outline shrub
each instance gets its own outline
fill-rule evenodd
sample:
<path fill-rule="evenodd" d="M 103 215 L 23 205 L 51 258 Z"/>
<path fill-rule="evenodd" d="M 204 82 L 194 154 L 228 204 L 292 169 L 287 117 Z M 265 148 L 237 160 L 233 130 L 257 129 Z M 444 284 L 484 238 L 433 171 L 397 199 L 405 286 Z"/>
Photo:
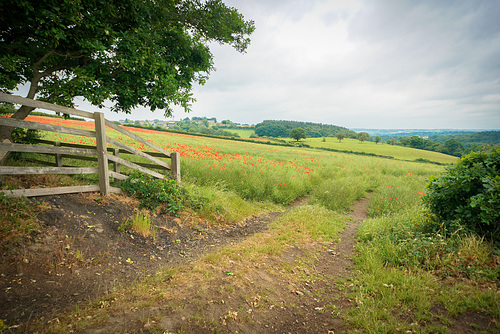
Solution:
<path fill-rule="evenodd" d="M 37 140 L 41 138 L 41 134 L 39 130 L 28 129 L 20 128 L 15 128 L 12 133 L 12 138 L 13 142 L 17 143 L 26 144 L 36 144 Z"/>
<path fill-rule="evenodd" d="M 39 130 L 28 129 L 22 128 L 15 128 L 12 133 L 11 138 L 14 143 L 26 144 L 30 144 L 32 145 L 37 144 L 37 140 L 41 138 L 41 134 Z M 19 152 L 10 152 L 9 157 L 14 160 L 19 160 L 23 157 L 23 153 Z"/>
<path fill-rule="evenodd" d="M 140 206 L 154 211 L 160 204 L 165 204 L 165 211 L 169 213 L 176 213 L 183 208 L 182 204 L 188 197 L 187 191 L 177 184 L 176 180 L 166 179 L 162 180 L 154 178 L 150 175 L 137 172 L 133 172 L 129 178 L 119 183 L 119 187 L 131 195 L 139 199 L 140 203 Z"/>
<path fill-rule="evenodd" d="M 461 158 L 458 163 L 448 169 L 444 175 L 438 178 L 432 177 L 427 187 L 428 191 L 424 201 L 436 216 L 439 224 L 447 231 L 452 232 L 460 227 L 496 241 L 499 241 L 500 221 L 500 149 L 493 149 L 488 151 L 474 152 Z"/>
<path fill-rule="evenodd" d="M 177 214 L 180 211 L 189 208 L 199 212 L 211 212 L 220 213 L 225 209 L 217 204 L 213 204 L 205 196 L 190 193 L 187 189 L 177 184 L 176 180 L 168 179 L 161 180 L 135 170 L 126 180 L 120 182 L 119 187 L 130 195 L 139 199 L 140 203 L 140 208 L 145 208 L 153 211 L 160 206 L 163 211 L 167 213 Z"/>

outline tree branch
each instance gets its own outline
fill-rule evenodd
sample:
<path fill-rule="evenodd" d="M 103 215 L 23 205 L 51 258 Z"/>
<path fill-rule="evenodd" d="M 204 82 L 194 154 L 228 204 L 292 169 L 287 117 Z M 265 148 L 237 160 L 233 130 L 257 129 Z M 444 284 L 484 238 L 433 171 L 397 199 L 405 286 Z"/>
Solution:
<path fill-rule="evenodd" d="M 81 58 L 85 57 L 85 54 L 83 54 L 79 51 L 76 51 L 72 53 L 61 54 L 56 52 L 55 51 L 55 55 L 62 57 L 69 58 Z M 75 55 L 76 54 L 78 55 Z"/>
<path fill-rule="evenodd" d="M 35 75 L 39 73 L 38 68 L 39 70 L 40 65 L 49 57 L 53 54 L 55 53 L 55 49 L 52 49 L 41 58 L 33 65 L 33 70 L 35 73 Z"/>
<path fill-rule="evenodd" d="M 40 78 L 47 76 L 49 76 L 55 72 L 61 70 L 69 70 L 70 68 L 70 67 L 63 65 L 59 65 L 57 66 L 53 66 L 49 68 L 42 72 L 39 72 Z"/>

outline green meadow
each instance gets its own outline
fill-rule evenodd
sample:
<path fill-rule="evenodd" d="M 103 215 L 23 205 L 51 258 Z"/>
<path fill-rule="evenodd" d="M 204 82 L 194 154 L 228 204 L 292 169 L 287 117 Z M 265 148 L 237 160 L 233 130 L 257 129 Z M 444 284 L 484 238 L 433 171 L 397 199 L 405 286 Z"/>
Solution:
<path fill-rule="evenodd" d="M 437 152 L 422 150 L 384 143 L 378 143 L 367 141 L 360 142 L 358 139 L 344 139 L 340 142 L 335 138 L 327 137 L 324 142 L 322 138 L 308 138 L 301 141 L 313 147 L 321 147 L 338 150 L 369 153 L 393 157 L 396 159 L 412 161 L 419 159 L 423 159 L 444 164 L 451 164 L 457 161 L 457 157 L 452 156 Z"/>
<path fill-rule="evenodd" d="M 469 235 L 445 236 L 427 233 L 425 227 L 432 223 L 431 216 L 422 201 L 429 178 L 443 174 L 445 167 L 424 161 L 452 164 L 457 158 L 437 153 L 384 144 L 345 139 L 340 143 L 334 138 L 304 140 L 308 145 L 348 151 L 363 152 L 395 157 L 394 159 L 296 147 L 287 147 L 192 136 L 145 130 L 141 130 L 138 134 L 168 151 L 181 152 L 182 185 L 192 194 L 201 198 L 209 205 L 191 209 L 209 221 L 231 225 L 253 215 L 270 211 L 279 211 L 296 200 L 306 198 L 308 203 L 299 209 L 293 210 L 272 224 L 265 236 L 258 234 L 249 240 L 250 246 L 235 245 L 211 254 L 191 266 L 189 277 L 202 280 L 217 276 L 215 268 L 229 261 L 240 263 L 256 261 L 264 257 L 273 257 L 279 264 L 279 256 L 292 245 L 299 245 L 303 242 L 337 240 L 339 233 L 346 227 L 346 216 L 354 203 L 365 197 L 370 197 L 368 219 L 362 222 L 358 232 L 355 261 L 356 267 L 345 289 L 345 297 L 352 301 L 353 307 L 337 313 L 353 332 L 370 333 L 447 333 L 458 317 L 477 311 L 493 321 L 487 332 L 495 332 L 500 329 L 500 302 L 497 285 L 500 271 L 494 261 L 499 258 L 492 245 L 482 239 Z M 81 143 L 89 139 L 65 135 L 46 134 L 45 138 Z M 167 294 L 172 288 L 163 283 L 147 282 L 147 289 L 160 290 Z M 143 294 L 134 301 L 128 299 L 121 304 L 132 308 L 151 296 Z M 141 146 L 111 131 L 109 136 L 141 150 Z M 54 327 L 63 329 L 77 315 L 67 317 Z M 104 315 L 118 311 L 110 309 L 87 311 Z M 196 316 L 210 320 L 210 315 L 200 311 Z M 116 304 L 120 305 L 120 296 L 124 291 L 117 293 Z M 445 284 L 444 280 L 450 277 L 454 279 Z M 181 268 L 179 275 L 187 275 Z"/>
<path fill-rule="evenodd" d="M 337 138 L 329 137 L 323 138 L 306 138 L 299 141 L 312 147 L 323 148 L 344 151 L 359 152 L 386 156 L 401 160 L 415 161 L 418 159 L 422 159 L 443 164 L 453 164 L 459 158 L 438 152 L 422 150 L 396 145 L 391 145 L 387 143 L 376 143 L 372 141 L 366 141 L 360 142 L 359 140 L 346 138 L 339 142 Z M 241 138 L 250 138 L 251 134 L 255 134 L 254 130 L 236 129 L 230 129 L 230 131 L 238 133 Z M 278 138 L 292 143 L 296 142 L 288 138 Z"/>
<path fill-rule="evenodd" d="M 254 130 L 244 129 L 236 128 L 238 129 L 228 129 L 228 131 L 238 133 L 238 135 L 242 138 L 251 138 L 249 137 L 253 134 L 255 134 L 255 132 Z"/>

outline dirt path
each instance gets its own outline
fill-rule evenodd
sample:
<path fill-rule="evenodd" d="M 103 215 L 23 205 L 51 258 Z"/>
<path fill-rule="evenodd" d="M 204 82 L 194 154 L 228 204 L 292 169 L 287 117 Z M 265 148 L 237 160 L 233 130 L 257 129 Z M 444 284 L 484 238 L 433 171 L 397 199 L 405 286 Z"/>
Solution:
<path fill-rule="evenodd" d="M 340 243 L 334 245 L 334 252 L 336 257 L 336 261 L 330 264 L 330 271 L 334 272 L 342 279 L 348 278 L 351 274 L 353 262 L 352 257 L 356 242 L 355 238 L 357 231 L 357 227 L 359 226 L 360 222 L 367 218 L 368 206 L 370 202 L 370 197 L 366 197 L 355 203 L 351 210 L 350 217 L 353 219 L 341 235 L 340 239 L 341 239 Z"/>
<path fill-rule="evenodd" d="M 39 199 L 47 203 L 50 208 L 38 217 L 39 233 L 16 243 L 0 241 L 0 319 L 10 325 L 23 327 L 31 321 L 50 318 L 65 308 L 101 295 L 153 273 L 160 268 L 187 263 L 216 248 L 235 242 L 266 229 L 268 224 L 285 212 L 267 213 L 253 216 L 234 226 L 221 226 L 207 225 L 202 222 L 190 222 L 189 217 L 182 219 L 164 214 L 152 217 L 154 225 L 161 226 L 155 240 L 117 231 L 120 223 L 133 216 L 138 203 L 124 196 L 111 196 L 102 200 L 97 194 L 75 194 L 43 197 Z M 306 198 L 292 204 L 287 210 L 302 204 Z"/>
<path fill-rule="evenodd" d="M 353 253 L 355 248 L 357 228 L 363 219 L 367 219 L 368 206 L 370 202 L 370 195 L 360 200 L 354 204 L 349 215 L 352 219 L 340 236 L 340 243 L 332 242 L 317 257 L 314 264 L 315 274 L 321 278 L 313 283 L 302 287 L 305 290 L 321 291 L 321 299 L 314 296 L 303 302 L 302 313 L 299 319 L 290 316 L 292 322 L 277 328 L 284 329 L 283 333 L 341 333 L 349 330 L 342 317 L 342 313 L 352 306 L 351 302 L 346 296 L 349 288 L 353 269 Z M 318 311 L 326 311 L 329 304 L 328 312 L 323 313 Z"/>
<path fill-rule="evenodd" d="M 229 267 L 219 268 L 220 272 L 215 279 L 177 282 L 174 291 L 170 290 L 163 299 L 150 306 L 133 311 L 124 310 L 120 315 L 114 312 L 114 316 L 95 327 L 87 329 L 82 333 L 92 333 L 97 330 L 101 333 L 110 333 L 118 327 L 125 332 L 151 332 L 155 330 L 167 333 L 287 333 L 348 333 L 350 329 L 343 319 L 343 313 L 352 306 L 351 301 L 346 297 L 351 281 L 356 230 L 361 220 L 366 219 L 369 197 L 358 202 L 353 208 L 351 215 L 352 220 L 342 234 L 340 242 L 322 243 L 315 242 L 301 247 L 293 246 L 286 253 L 279 257 L 269 257 L 250 264 L 236 261 Z M 229 269 L 237 276 L 227 276 L 222 273 Z M 189 267 L 185 273 L 189 276 Z M 154 289 L 162 289 L 158 285 Z M 183 276 L 182 272 L 176 276 Z"/>
<path fill-rule="evenodd" d="M 155 240 L 117 231 L 119 223 L 132 216 L 137 204 L 116 196 L 97 201 L 97 195 L 73 195 L 44 197 L 52 208 L 39 217 L 40 233 L 31 240 L 25 240 L 16 246 L 7 247 L 1 243 L 3 250 L 0 259 L 0 317 L 7 324 L 20 331 L 34 321 L 46 321 L 52 319 L 65 308 L 105 294 L 119 286 L 125 286 L 137 279 L 153 273 L 159 269 L 187 263 L 218 247 L 243 240 L 249 236 L 267 229 L 268 224 L 284 213 L 280 212 L 258 215 L 232 227 L 221 227 L 199 224 L 193 225 L 174 217 L 161 215 L 153 218 L 156 224 L 164 226 Z M 340 318 L 332 318 L 332 312 L 322 312 L 328 300 L 340 309 L 349 308 L 350 302 L 343 297 L 346 283 L 351 273 L 353 248 L 357 225 L 366 215 L 366 209 L 370 199 L 363 199 L 354 206 L 351 216 L 353 220 L 342 234 L 340 243 L 328 245 L 315 261 L 315 275 L 324 279 L 309 282 L 302 286 L 290 286 L 283 277 L 266 269 L 279 268 L 281 260 L 269 260 L 267 264 L 256 264 L 255 270 L 249 272 L 249 277 L 255 274 L 255 281 L 274 277 L 274 299 L 282 300 L 282 306 L 250 315 L 254 326 L 241 322 L 238 327 L 225 327 L 230 333 L 238 328 L 244 332 L 276 332 L 291 333 L 314 332 L 314 328 L 324 330 L 335 329 L 335 333 L 344 326 Z M 164 324 L 197 333 L 212 332 L 203 324 L 187 324 L 174 311 L 171 318 L 163 313 Z M 135 318 L 128 313 L 122 320 L 127 331 L 134 332 L 145 331 L 142 322 L 138 327 L 129 320 Z M 300 258 L 305 252 L 300 249 L 292 249 L 286 256 L 289 261 Z M 290 205 L 289 210 L 306 203 L 307 198 Z M 323 297 L 319 298 L 308 290 L 322 291 Z M 116 330 L 115 323 L 109 328 L 109 332 Z M 223 280 L 218 285 L 223 286 L 227 283 Z M 214 296 L 221 294 L 216 289 Z M 186 305 L 186 316 L 190 305 Z"/>

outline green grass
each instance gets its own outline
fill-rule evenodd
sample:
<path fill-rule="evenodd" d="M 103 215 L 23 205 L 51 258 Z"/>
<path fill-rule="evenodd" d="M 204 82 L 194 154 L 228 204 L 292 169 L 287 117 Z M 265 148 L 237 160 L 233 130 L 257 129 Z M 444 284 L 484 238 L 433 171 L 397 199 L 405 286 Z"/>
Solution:
<path fill-rule="evenodd" d="M 417 330 L 422 333 L 439 332 L 447 333 L 447 327 L 455 321 L 454 317 L 465 315 L 471 311 L 478 311 L 490 317 L 497 323 L 490 328 L 491 333 L 497 331 L 500 317 L 500 303 L 495 289 L 480 289 L 477 282 L 495 285 L 500 269 L 493 262 L 495 251 L 493 246 L 474 236 L 456 235 L 446 238 L 439 234 L 426 233 L 426 225 L 433 223 L 418 197 L 424 196 L 422 177 L 415 173 L 399 177 L 391 177 L 374 191 L 370 211 L 371 218 L 364 221 L 359 228 L 356 264 L 358 272 L 355 279 L 355 286 L 351 298 L 356 301 L 356 307 L 349 311 L 346 318 L 359 332 L 404 332 Z M 444 285 L 439 282 L 447 277 L 458 278 L 459 284 Z M 437 309 L 444 310 L 441 314 Z"/>
<path fill-rule="evenodd" d="M 255 132 L 254 130 L 240 129 L 226 129 L 229 131 L 234 133 L 238 133 L 238 135 L 242 138 L 251 138 L 249 137 L 253 134 L 255 134 Z"/>
<path fill-rule="evenodd" d="M 275 256 L 280 255 L 292 245 L 298 246 L 303 243 L 309 240 L 338 240 L 338 235 L 342 232 L 348 221 L 347 217 L 326 209 L 320 206 L 314 205 L 304 205 L 294 210 L 290 211 L 269 225 L 270 232 L 257 235 L 235 246 L 227 246 L 222 248 L 218 251 L 207 255 L 203 260 L 208 263 L 215 264 L 220 263 L 221 260 L 228 261 L 257 261 L 269 256 Z M 315 217 L 314 221 L 310 217 Z"/>
<path fill-rule="evenodd" d="M 309 138 L 301 141 L 313 147 L 324 147 L 339 150 L 370 153 L 387 156 L 391 156 L 397 159 L 412 161 L 416 161 L 418 159 L 423 159 L 444 164 L 450 164 L 456 162 L 458 158 L 437 152 L 422 150 L 406 147 L 394 145 L 390 145 L 386 143 L 378 143 L 367 141 L 361 142 L 356 139 L 344 139 L 340 142 L 335 138 L 327 137 L 324 143 L 322 138 Z"/>
<path fill-rule="evenodd" d="M 265 145 L 150 131 L 142 131 L 140 135 L 169 151 L 181 152 L 182 183 L 190 193 L 209 204 L 200 206 L 198 213 L 213 221 L 237 222 L 257 213 L 283 210 L 283 206 L 305 196 L 310 196 L 309 204 L 288 212 L 272 223 L 267 231 L 234 245 L 229 245 L 207 255 L 167 283 L 149 282 L 135 290 L 130 298 L 118 303 L 125 309 L 152 302 L 151 298 L 158 298 L 160 292 L 151 295 L 150 291 L 161 291 L 162 295 L 173 291 L 176 282 L 201 282 L 222 277 L 240 279 L 246 272 L 228 268 L 269 258 L 277 259 L 291 246 L 302 247 L 312 240 L 319 242 L 336 240 L 347 222 L 346 211 L 359 199 L 371 193 L 369 216 L 359 227 L 355 274 L 352 278 L 353 286 L 350 298 L 356 307 L 342 314 L 356 332 L 446 332 L 454 317 L 478 311 L 497 321 L 491 331 L 499 330 L 500 308 L 497 292 L 498 250 L 483 240 L 472 236 L 458 234 L 448 238 L 427 232 L 432 219 L 421 202 L 429 176 L 443 173 L 444 167 L 433 164 L 415 161 L 419 159 L 451 164 L 456 158 L 437 153 L 384 144 L 344 140 L 340 143 L 335 139 L 306 139 L 304 143 L 342 150 L 371 153 L 396 157 L 392 159 L 319 150 Z M 120 134 L 110 131 L 109 136 L 140 149 L 141 145 L 124 139 Z M 60 140 L 79 142 L 88 139 L 58 134 Z M 457 278 L 460 283 L 445 285 L 440 281 L 448 277 Z M 115 307 L 112 311 L 93 310 L 97 315 L 118 311 Z M 436 308 L 444 310 L 444 315 L 435 312 Z M 240 290 L 236 284 L 232 284 L 235 293 Z M 276 260 L 277 265 L 288 266 Z"/>
<path fill-rule="evenodd" d="M 279 205 L 286 205 L 301 197 L 311 194 L 312 202 L 334 211 L 345 212 L 352 204 L 367 193 L 387 184 L 389 179 L 402 177 L 411 181 L 406 187 L 411 187 L 415 182 L 423 184 L 430 175 L 442 173 L 442 167 L 433 164 L 404 162 L 396 160 L 349 154 L 291 147 L 281 147 L 258 144 L 192 136 L 146 130 L 141 130 L 140 135 L 168 151 L 177 151 L 181 153 L 182 183 L 194 192 L 203 193 L 210 193 L 209 189 L 213 189 L 214 193 L 207 196 L 216 202 L 219 195 L 226 199 L 225 206 L 230 209 L 223 211 L 216 205 L 205 207 L 204 214 L 215 219 L 222 216 L 231 221 L 241 218 L 238 207 L 244 207 L 237 199 L 259 203 L 273 203 Z M 114 131 L 109 131 L 109 136 L 139 149 L 145 149 L 144 145 L 135 143 Z M 88 138 L 65 135 L 54 135 L 60 140 L 78 143 L 91 143 Z M 123 157 L 135 162 L 147 162 L 145 159 L 127 155 Z M 408 150 L 420 154 L 429 152 L 390 146 L 394 150 Z M 355 142 L 354 145 L 365 147 L 376 146 L 372 143 L 366 142 L 362 144 Z M 82 165 L 82 162 L 68 160 L 68 164 Z M 405 196 L 395 194 L 399 203 Z M 386 204 L 377 209 L 383 214 Z M 129 169 L 122 166 L 122 171 L 129 173 Z M 347 139 L 342 145 L 352 145 Z M 413 155 L 422 159 L 425 155 Z M 54 134 L 46 134 L 49 139 Z M 389 195 L 381 192 L 380 196 Z M 328 139 L 332 144 L 334 139 Z M 229 197 L 234 200 L 228 202 Z"/>
<path fill-rule="evenodd" d="M 150 237 L 155 238 L 157 233 L 157 228 L 152 223 L 148 213 L 137 211 L 136 215 L 132 218 L 129 218 L 120 225 L 119 230 L 121 231 L 130 230 L 145 237 Z"/>

